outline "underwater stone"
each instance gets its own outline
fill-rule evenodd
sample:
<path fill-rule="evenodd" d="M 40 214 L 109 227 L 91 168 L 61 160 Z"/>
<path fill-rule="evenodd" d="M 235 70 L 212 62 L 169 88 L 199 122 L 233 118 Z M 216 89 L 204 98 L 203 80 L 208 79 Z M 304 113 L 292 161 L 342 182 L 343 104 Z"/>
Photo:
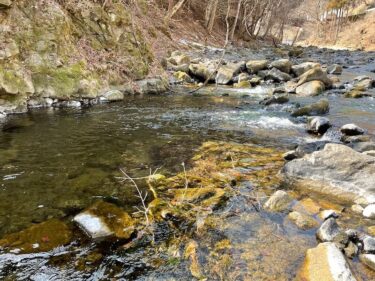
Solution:
<path fill-rule="evenodd" d="M 268 210 L 273 211 L 279 212 L 284 211 L 289 207 L 293 199 L 284 191 L 280 190 L 278 190 L 270 197 L 266 203 L 265 202 L 264 208 Z"/>

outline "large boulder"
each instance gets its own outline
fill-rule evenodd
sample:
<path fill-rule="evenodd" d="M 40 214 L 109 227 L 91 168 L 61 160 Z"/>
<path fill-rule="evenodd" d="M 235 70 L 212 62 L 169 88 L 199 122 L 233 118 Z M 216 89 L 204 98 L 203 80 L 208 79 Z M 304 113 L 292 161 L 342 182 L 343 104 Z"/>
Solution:
<path fill-rule="evenodd" d="M 300 96 L 316 96 L 321 94 L 325 90 L 325 86 L 323 82 L 316 80 L 312 80 L 314 81 L 307 82 L 301 85 L 296 88 L 296 94 Z"/>
<path fill-rule="evenodd" d="M 120 101 L 124 99 L 124 95 L 121 91 L 117 90 L 111 90 L 104 93 L 103 94 L 100 98 L 101 101 L 107 102 L 111 102 Z"/>
<path fill-rule="evenodd" d="M 205 62 L 207 63 L 199 62 L 201 63 L 194 64 L 190 64 L 189 67 L 190 74 L 200 80 L 204 81 L 208 80 L 211 82 L 215 81 L 217 64 L 213 62 Z"/>
<path fill-rule="evenodd" d="M 349 266 L 344 256 L 340 250 L 334 243 L 327 242 L 319 244 L 316 248 L 309 249 L 307 251 L 304 263 L 298 275 L 296 280 L 301 281 L 356 281 L 356 279 L 351 271 Z"/>
<path fill-rule="evenodd" d="M 285 73 L 290 73 L 292 65 L 292 63 L 287 59 L 280 59 L 275 61 L 270 64 L 270 68 L 275 68 Z"/>
<path fill-rule="evenodd" d="M 268 61 L 266 60 L 251 60 L 246 63 L 246 67 L 249 73 L 254 74 L 258 72 L 259 71 L 267 69 L 268 65 Z"/>
<path fill-rule="evenodd" d="M 181 65 L 190 64 L 190 57 L 183 53 L 179 51 L 174 51 L 168 59 L 168 62 L 172 64 L 173 65 L 177 66 Z"/>
<path fill-rule="evenodd" d="M 300 159 L 296 159 L 287 163 L 281 172 L 288 178 L 295 179 L 309 184 L 309 188 L 324 193 L 329 194 L 353 201 L 357 200 L 370 203 L 375 202 L 375 158 L 358 152 L 344 145 L 331 143 L 333 144 L 326 144 L 323 150 L 306 155 Z"/>
<path fill-rule="evenodd" d="M 308 82 L 316 80 L 323 82 L 327 88 L 330 88 L 332 86 L 332 82 L 328 77 L 326 73 L 319 67 L 315 67 L 311 69 L 299 76 L 298 85 L 299 86 L 307 82 Z"/>
<path fill-rule="evenodd" d="M 329 111 L 329 103 L 327 99 L 322 99 L 317 102 L 309 105 L 304 106 L 293 111 L 291 115 L 294 117 L 303 116 L 323 115 L 328 113 Z"/>
<path fill-rule="evenodd" d="M 233 77 L 238 74 L 239 74 L 241 70 L 245 68 L 245 63 L 243 62 L 244 63 L 239 63 L 233 64 L 235 63 L 228 64 L 220 67 L 218 71 L 215 79 L 217 84 L 225 85 L 231 83 L 229 82 L 233 82 Z"/>
<path fill-rule="evenodd" d="M 142 94 L 148 94 L 155 95 L 164 93 L 168 91 L 169 89 L 168 81 L 164 80 L 166 79 L 155 77 L 157 78 L 150 78 L 138 81 L 136 83 L 138 87 L 138 88 L 135 93 Z"/>
<path fill-rule="evenodd" d="M 125 212 L 123 210 L 112 204 L 101 201 L 99 201 L 89 208 L 75 216 L 73 220 L 91 239 L 102 239 L 114 237 L 120 239 L 128 239 L 132 235 L 135 230 L 134 224 L 134 220 Z"/>
<path fill-rule="evenodd" d="M 300 76 L 309 70 L 316 67 L 320 67 L 320 65 L 319 63 L 311 62 L 305 62 L 298 65 L 295 65 L 291 67 L 292 72 L 298 77 Z"/>

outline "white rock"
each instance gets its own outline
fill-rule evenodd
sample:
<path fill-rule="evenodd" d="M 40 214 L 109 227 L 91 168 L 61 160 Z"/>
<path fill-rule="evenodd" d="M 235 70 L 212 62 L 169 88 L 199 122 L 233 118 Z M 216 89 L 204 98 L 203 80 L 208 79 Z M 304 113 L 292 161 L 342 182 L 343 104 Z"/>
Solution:
<path fill-rule="evenodd" d="M 270 197 L 266 203 L 265 202 L 264 208 L 271 211 L 283 211 L 287 209 L 292 201 L 292 199 L 285 191 L 279 190 L 278 190 Z"/>
<path fill-rule="evenodd" d="M 367 206 L 363 211 L 363 213 L 362 213 L 365 218 L 374 219 L 375 219 L 375 204 L 371 204 Z"/>
<path fill-rule="evenodd" d="M 104 221 L 103 221 L 98 217 L 88 213 L 82 213 L 77 215 L 76 215 L 73 220 L 93 239 L 97 239 L 111 236 L 113 234 Z"/>
<path fill-rule="evenodd" d="M 375 270 L 375 255 L 371 254 L 363 254 L 359 256 L 361 262 L 363 263 L 373 270 Z"/>
<path fill-rule="evenodd" d="M 351 136 L 360 135 L 364 134 L 365 130 L 355 124 L 347 124 L 343 126 L 342 126 L 340 130 L 343 134 Z"/>

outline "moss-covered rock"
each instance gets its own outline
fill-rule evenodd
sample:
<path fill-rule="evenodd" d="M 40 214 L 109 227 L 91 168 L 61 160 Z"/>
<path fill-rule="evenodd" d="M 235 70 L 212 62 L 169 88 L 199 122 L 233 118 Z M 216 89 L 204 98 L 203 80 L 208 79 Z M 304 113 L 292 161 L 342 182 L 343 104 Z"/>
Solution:
<path fill-rule="evenodd" d="M 309 105 L 304 106 L 293 111 L 291 115 L 294 117 L 303 116 L 323 115 L 328 113 L 329 111 L 329 103 L 327 99 L 322 99 L 317 102 Z"/>
<path fill-rule="evenodd" d="M 74 221 L 78 224 L 78 226 L 84 230 L 87 235 L 93 239 L 101 239 L 113 237 L 123 239 L 128 239 L 132 235 L 135 230 L 135 223 L 133 219 L 125 212 L 116 206 L 112 204 L 101 201 L 99 201 L 89 208 L 83 212 L 79 214 L 74 217 Z"/>
<path fill-rule="evenodd" d="M 0 247 L 8 251 L 21 252 L 25 253 L 36 252 L 44 252 L 52 250 L 54 248 L 68 244 L 71 240 L 72 236 L 72 232 L 66 224 L 56 219 L 52 219 L 47 221 L 30 227 L 17 233 L 7 235 L 0 240 Z"/>

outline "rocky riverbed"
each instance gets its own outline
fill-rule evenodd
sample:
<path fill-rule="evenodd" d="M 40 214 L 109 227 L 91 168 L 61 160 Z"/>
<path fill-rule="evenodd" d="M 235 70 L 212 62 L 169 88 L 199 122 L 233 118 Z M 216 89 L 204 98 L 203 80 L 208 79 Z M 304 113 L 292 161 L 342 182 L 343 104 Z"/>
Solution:
<path fill-rule="evenodd" d="M 374 150 L 375 116 L 373 58 L 372 53 L 324 50 L 313 48 L 266 48 L 258 50 L 229 49 L 222 58 L 222 50 L 195 45 L 196 49 L 189 52 L 173 52 L 165 61 L 165 66 L 170 75 L 170 92 L 160 96 L 126 96 L 123 92 L 108 94 L 106 101 L 124 99 L 124 102 L 99 104 L 94 107 L 31 109 L 27 115 L 9 115 L 2 121 L 0 139 L 1 192 L 0 277 L 5 279 L 104 280 L 108 279 L 151 280 L 374 280 L 375 235 Z M 211 82 L 199 90 L 205 80 Z"/>

